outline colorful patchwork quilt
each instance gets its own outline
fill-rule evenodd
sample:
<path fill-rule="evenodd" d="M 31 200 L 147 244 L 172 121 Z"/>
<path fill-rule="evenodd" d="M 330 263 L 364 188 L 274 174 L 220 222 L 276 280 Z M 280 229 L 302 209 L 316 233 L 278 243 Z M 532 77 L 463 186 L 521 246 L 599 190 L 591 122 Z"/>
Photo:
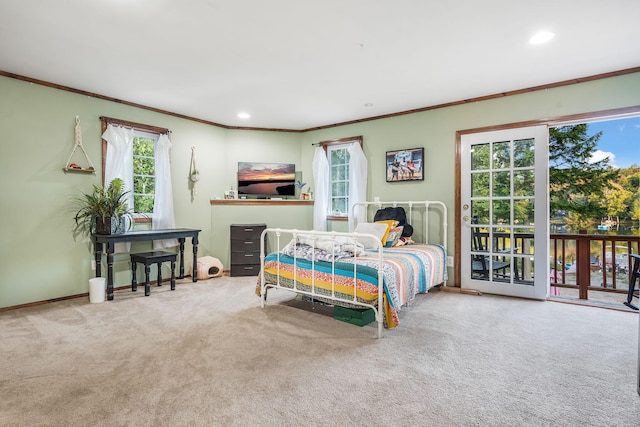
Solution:
<path fill-rule="evenodd" d="M 333 263 L 327 261 L 306 259 L 302 257 L 294 257 L 281 253 L 271 253 L 265 257 L 265 283 L 313 293 L 318 296 L 313 298 L 330 303 L 348 307 L 358 307 L 349 303 L 335 302 L 331 297 L 349 299 L 353 297 L 355 283 L 356 301 L 376 306 L 378 298 L 378 251 L 365 251 L 362 256 L 343 258 Z M 396 327 L 399 321 L 398 312 L 404 304 L 414 299 L 417 293 L 425 293 L 432 287 L 445 282 L 447 278 L 446 263 L 446 252 L 441 245 L 423 245 L 417 244 L 384 249 L 383 272 L 384 309 L 385 327 L 390 328 Z M 255 293 L 260 294 L 260 279 Z"/>

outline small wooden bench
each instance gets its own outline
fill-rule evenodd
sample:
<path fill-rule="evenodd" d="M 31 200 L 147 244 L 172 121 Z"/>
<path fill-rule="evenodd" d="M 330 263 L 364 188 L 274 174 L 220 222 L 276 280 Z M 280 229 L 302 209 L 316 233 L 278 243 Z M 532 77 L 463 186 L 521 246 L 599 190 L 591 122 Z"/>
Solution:
<path fill-rule="evenodd" d="M 137 291 L 136 271 L 137 263 L 141 263 L 145 265 L 145 296 L 150 296 L 150 266 L 153 264 L 157 264 L 157 285 L 161 287 L 162 281 L 162 262 L 171 262 L 171 291 L 175 290 L 175 270 L 177 254 L 163 251 L 153 251 L 151 252 L 139 253 L 131 254 L 132 284 L 132 292 Z"/>

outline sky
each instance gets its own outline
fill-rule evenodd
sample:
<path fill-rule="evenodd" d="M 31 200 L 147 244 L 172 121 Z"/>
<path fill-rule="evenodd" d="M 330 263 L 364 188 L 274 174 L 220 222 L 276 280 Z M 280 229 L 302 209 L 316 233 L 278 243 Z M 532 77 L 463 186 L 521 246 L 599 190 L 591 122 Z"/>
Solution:
<path fill-rule="evenodd" d="M 640 166 L 640 117 L 629 118 L 599 122 L 588 122 L 587 134 L 590 136 L 600 131 L 603 132 L 598 144 L 598 150 L 594 153 L 593 160 L 596 161 L 608 156 L 610 159 L 610 165 L 619 168 L 625 168 L 635 164 Z"/>

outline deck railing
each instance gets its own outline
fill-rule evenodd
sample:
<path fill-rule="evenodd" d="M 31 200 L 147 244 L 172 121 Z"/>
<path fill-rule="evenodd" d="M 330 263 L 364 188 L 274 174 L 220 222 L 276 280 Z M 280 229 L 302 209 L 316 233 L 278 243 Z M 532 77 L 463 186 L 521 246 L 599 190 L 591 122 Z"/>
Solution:
<path fill-rule="evenodd" d="M 549 258 L 551 286 L 578 289 L 579 299 L 588 299 L 588 290 L 623 293 L 627 293 L 632 265 L 632 259 L 628 254 L 640 254 L 640 236 L 614 235 L 597 235 L 578 233 L 580 234 L 550 234 Z M 524 284 L 533 282 L 533 255 L 533 249 L 534 235 L 529 233 L 518 233 L 514 235 L 514 242 L 511 241 L 508 233 L 495 232 L 493 236 L 493 247 L 499 251 L 505 248 L 513 248 L 514 270 L 516 282 Z M 489 233 L 481 232 L 480 236 L 486 246 Z"/>
<path fill-rule="evenodd" d="M 632 258 L 627 255 L 640 253 L 640 236 L 612 235 L 595 235 L 579 233 L 580 234 L 550 234 L 550 240 L 551 284 L 562 287 L 577 288 L 579 292 L 579 299 L 588 299 L 588 291 L 591 290 L 627 293 L 632 265 Z"/>

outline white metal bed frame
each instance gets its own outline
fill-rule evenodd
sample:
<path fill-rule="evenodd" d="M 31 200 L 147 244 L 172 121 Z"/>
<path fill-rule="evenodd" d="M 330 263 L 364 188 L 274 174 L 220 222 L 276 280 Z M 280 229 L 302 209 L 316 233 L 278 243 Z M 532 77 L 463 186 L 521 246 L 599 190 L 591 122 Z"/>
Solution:
<path fill-rule="evenodd" d="M 382 339 L 383 333 L 384 310 L 383 299 L 384 288 L 383 283 L 383 263 L 384 255 L 382 242 L 376 236 L 369 234 L 337 232 L 326 232 L 310 230 L 285 229 L 277 228 L 267 228 L 262 232 L 260 240 L 260 258 L 261 262 L 260 281 L 260 287 L 261 307 L 264 308 L 267 294 L 267 288 L 273 288 L 282 289 L 313 298 L 319 297 L 331 302 L 348 304 L 374 310 L 377 327 L 377 337 Z M 332 274 L 331 295 L 316 293 L 315 282 L 315 261 L 311 261 L 313 272 L 311 290 L 307 291 L 298 287 L 297 278 L 297 268 L 294 259 L 294 273 L 293 288 L 280 284 L 280 251 L 285 244 L 301 235 L 310 236 L 313 242 L 320 236 L 329 237 L 334 240 L 339 237 L 348 238 L 353 244 L 356 240 L 371 239 L 377 242 L 377 262 L 378 292 L 377 305 L 357 301 L 356 272 L 357 263 L 353 261 L 353 292 L 350 298 L 336 296 L 334 276 Z M 364 206 L 368 217 L 370 207 L 382 208 L 388 206 L 392 207 L 407 206 L 407 223 L 412 224 L 413 212 L 414 207 L 424 208 L 423 232 L 425 243 L 429 243 L 429 207 L 434 206 L 440 208 L 442 217 L 440 223 L 442 232 L 440 243 L 446 251 L 447 245 L 447 209 L 445 204 L 439 201 L 400 201 L 384 202 L 377 201 L 373 202 L 362 202 L 354 204 L 354 211 L 357 206 Z M 278 248 L 276 254 L 278 265 L 277 283 L 266 283 L 264 275 L 264 264 L 266 255 L 266 236 L 275 235 L 275 248 Z M 332 262 L 332 272 L 336 265 Z M 286 240 L 282 241 L 283 236 Z"/>

